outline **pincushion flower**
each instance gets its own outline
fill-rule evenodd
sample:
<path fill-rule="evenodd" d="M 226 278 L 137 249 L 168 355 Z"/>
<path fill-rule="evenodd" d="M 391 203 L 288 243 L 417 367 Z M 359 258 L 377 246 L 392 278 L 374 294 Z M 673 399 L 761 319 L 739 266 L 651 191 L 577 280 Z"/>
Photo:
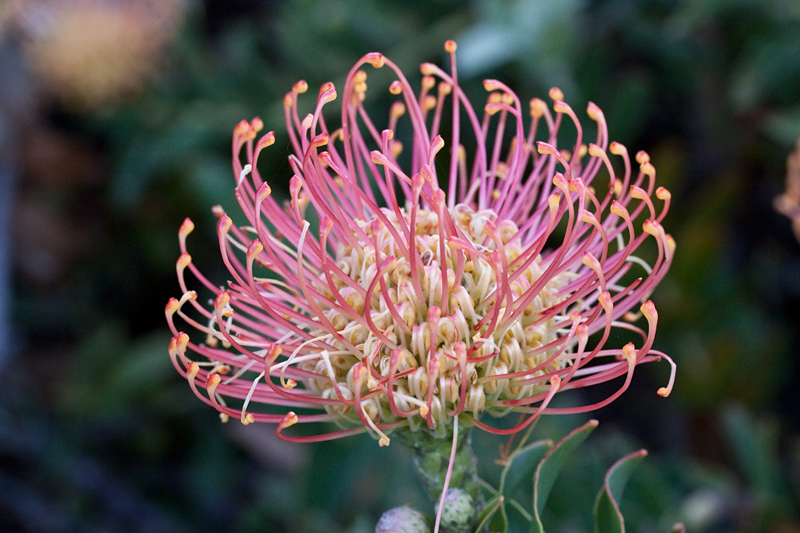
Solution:
<path fill-rule="evenodd" d="M 259 118 L 237 124 L 232 139 L 235 192 L 247 223 L 241 227 L 217 207 L 219 247 L 231 279 L 223 289 L 200 273 L 187 252 L 186 239 L 194 227 L 188 218 L 181 227 L 177 271 L 182 297 L 169 300 L 165 314 L 174 335 L 168 348 L 173 364 L 197 396 L 227 418 L 275 424 L 278 437 L 293 442 L 321 441 L 368 431 L 386 446 L 392 431 L 426 431 L 445 437 L 457 422 L 500 434 L 512 434 L 529 426 L 541 414 L 586 412 L 609 404 L 628 388 L 637 365 L 664 357 L 652 349 L 658 321 L 654 304 L 647 299 L 671 265 L 675 244 L 660 224 L 669 208 L 670 192 L 656 185 L 656 171 L 643 151 L 632 160 L 624 145 L 610 141 L 602 111 L 591 102 L 586 111 L 597 132 L 593 142 L 584 145 L 584 128 L 559 89 L 551 89 L 552 108 L 536 97 L 525 106 L 511 89 L 497 80 L 484 81 L 489 101 L 477 111 L 458 84 L 454 42 L 448 41 L 450 72 L 428 63 L 421 65 L 421 89 L 417 92 L 394 62 L 376 52 L 365 55 L 349 71 L 340 94 L 331 82 L 320 87 L 315 106 L 306 105 L 307 83 L 299 81 L 283 100 L 290 147 L 290 201 L 278 201 L 256 166 L 264 150 L 276 140 L 272 131 L 255 140 L 264 126 Z M 391 69 L 396 79 L 387 87 L 394 98 L 386 127 L 380 128 L 365 110 L 367 67 Z M 549 406 L 557 393 L 603 383 L 618 379 L 619 389 L 597 403 L 566 408 Z M 606 344 L 615 327 L 638 332 L 642 341 L 618 348 Z M 510 427 L 497 427 L 485 414 L 498 417 L 514 412 L 521 414 Z M 216 295 L 206 307 L 189 281 Z M 341 104 L 335 127 L 325 113 L 337 99 Z M 649 263 L 636 254 L 647 240 L 655 258 Z M 316 424 L 316 430 L 298 435 L 288 427 L 297 424 Z M 564 130 L 576 140 L 564 149 L 557 141 Z M 177 318 L 196 333 L 180 332 Z M 675 365 L 669 383 L 659 394 L 670 393 Z"/>

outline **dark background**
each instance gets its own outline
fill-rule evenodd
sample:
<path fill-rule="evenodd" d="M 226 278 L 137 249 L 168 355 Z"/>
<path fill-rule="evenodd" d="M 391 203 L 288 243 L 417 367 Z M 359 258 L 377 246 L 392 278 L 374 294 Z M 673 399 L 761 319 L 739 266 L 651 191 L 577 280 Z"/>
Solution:
<path fill-rule="evenodd" d="M 505 81 L 525 100 L 558 85 L 581 116 L 589 99 L 604 109 L 612 139 L 647 152 L 674 198 L 665 226 L 679 244 L 673 268 L 653 296 L 661 316 L 656 348 L 671 354 L 679 366 L 675 391 L 666 401 L 654 393 L 667 380 L 666 363 L 637 372 L 633 387 L 612 405 L 593 414 L 602 425 L 568 464 L 553 492 L 545 521 L 550 531 L 591 531 L 591 506 L 606 469 L 621 455 L 644 446 L 652 452 L 632 479 L 621 505 L 631 531 L 666 531 L 679 520 L 692 532 L 800 531 L 800 400 L 797 393 L 800 331 L 800 247 L 787 220 L 772 209 L 773 198 L 784 190 L 785 160 L 800 135 L 800 3 L 793 0 L 632 1 L 434 0 L 428 2 L 372 0 L 205 1 L 13 0 L 0 4 L 0 248 L 0 531 L 371 531 L 383 510 L 408 502 L 431 512 L 400 448 L 380 448 L 366 435 L 315 445 L 289 445 L 276 439 L 270 426 L 221 425 L 214 411 L 197 401 L 169 363 L 163 305 L 179 291 L 174 275 L 178 227 L 186 215 L 196 222 L 191 255 L 214 280 L 227 279 L 215 251 L 214 203 L 235 212 L 229 161 L 231 130 L 240 119 L 259 115 L 280 141 L 261 158 L 260 167 L 277 195 L 289 188 L 281 98 L 296 80 L 307 79 L 312 95 L 325 80 L 340 84 L 352 64 L 367 51 L 381 51 L 401 66 L 416 85 L 423 60 L 444 64 L 443 41 L 457 39 L 460 78 L 469 93 L 483 95 L 480 80 L 489 76 Z M 499 439 L 476 434 L 482 477 L 496 483 Z M 534 438 L 559 438 L 588 417 L 549 417 L 538 426 Z"/>

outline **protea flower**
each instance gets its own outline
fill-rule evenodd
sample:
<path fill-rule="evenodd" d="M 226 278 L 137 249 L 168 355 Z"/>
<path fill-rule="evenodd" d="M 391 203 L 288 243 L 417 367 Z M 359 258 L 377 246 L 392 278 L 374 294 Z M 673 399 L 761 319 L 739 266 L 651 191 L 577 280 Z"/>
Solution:
<path fill-rule="evenodd" d="M 59 98 L 64 105 L 80 111 L 101 108 L 138 94 L 155 75 L 158 67 L 163 62 L 166 45 L 172 40 L 186 8 L 183 0 L 128 0 L 121 2 L 114 0 L 12 0 L 6 5 L 11 20 L 24 34 L 23 51 L 34 74 L 46 92 Z"/>
<path fill-rule="evenodd" d="M 283 99 L 291 147 L 290 202 L 277 200 L 256 166 L 263 150 L 275 142 L 273 131 L 255 139 L 264 126 L 259 118 L 237 124 L 232 139 L 235 193 L 248 224 L 239 227 L 218 207 L 219 248 L 231 277 L 224 289 L 202 275 L 187 252 L 186 239 L 195 226 L 188 218 L 181 227 L 177 273 L 183 296 L 166 304 L 166 316 L 174 335 L 169 350 L 174 365 L 198 397 L 227 418 L 275 424 L 278 437 L 293 442 L 322 441 L 368 431 L 387 446 L 392 432 L 450 435 L 457 422 L 499 434 L 519 433 L 541 414 L 585 412 L 607 405 L 628 388 L 637 365 L 664 356 L 652 349 L 657 327 L 657 310 L 648 297 L 671 265 L 675 244 L 660 224 L 670 205 L 670 192 L 656 185 L 656 172 L 645 152 L 635 154 L 636 170 L 624 145 L 610 141 L 602 111 L 592 102 L 585 111 L 598 130 L 594 141 L 585 146 L 583 126 L 559 89 L 551 89 L 552 109 L 535 97 L 525 109 L 516 94 L 498 80 L 485 80 L 489 103 L 477 111 L 458 85 L 454 42 L 447 42 L 451 71 L 423 63 L 421 89 L 416 92 L 400 69 L 380 53 L 365 54 L 349 71 L 340 95 L 331 83 L 323 84 L 310 114 L 300 114 L 308 84 L 300 80 Z M 365 110 L 366 66 L 391 69 L 396 78 L 387 89 L 397 99 L 382 130 Z M 621 377 L 618 390 L 599 403 L 569 408 L 549 407 L 556 393 L 603 383 Z M 642 341 L 619 348 L 606 345 L 614 327 L 639 332 Z M 216 297 L 206 307 L 187 281 L 187 272 Z M 645 240 L 652 240 L 658 256 L 649 264 L 635 254 Z M 341 126 L 323 118 L 323 110 L 338 99 L 341 103 Z M 500 429 L 484 415 L 503 416 L 513 411 L 522 415 Z M 559 132 L 566 130 L 577 139 L 567 149 L 558 145 Z M 313 431 L 295 435 L 290 425 L 325 423 Z M 174 323 L 177 315 L 195 331 L 191 338 Z M 643 314 L 647 328 L 633 325 Z"/>

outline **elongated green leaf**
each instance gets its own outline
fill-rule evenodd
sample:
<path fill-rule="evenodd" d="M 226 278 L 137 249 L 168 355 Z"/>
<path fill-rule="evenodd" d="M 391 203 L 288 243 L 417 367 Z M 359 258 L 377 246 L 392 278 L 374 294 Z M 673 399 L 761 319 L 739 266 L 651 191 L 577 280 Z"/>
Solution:
<path fill-rule="evenodd" d="M 493 533 L 508 533 L 509 525 L 508 515 L 505 506 L 505 498 L 501 502 L 498 511 L 493 516 L 489 524 L 489 530 Z"/>
<path fill-rule="evenodd" d="M 627 455 L 615 462 L 606 474 L 604 486 L 598 494 L 594 505 L 595 527 L 595 533 L 625 533 L 624 519 L 620 510 L 618 503 L 630 475 L 641 459 L 649 453 L 643 449 Z"/>
<path fill-rule="evenodd" d="M 549 439 L 535 442 L 528 445 L 518 450 L 509 456 L 506 464 L 501 475 L 500 486 L 500 492 L 509 497 L 513 496 L 514 492 L 522 481 L 530 478 L 539 462 L 543 457 L 553 446 L 553 442 Z"/>
<path fill-rule="evenodd" d="M 598 421 L 590 419 L 590 421 L 566 435 L 544 457 L 537 466 L 534 476 L 534 490 L 533 501 L 534 521 L 531 529 L 536 533 L 545 533 L 541 519 L 541 514 L 553 485 L 567 456 L 579 446 L 598 425 Z"/>
<path fill-rule="evenodd" d="M 478 521 L 478 525 L 476 529 L 476 533 L 483 531 L 483 529 L 502 504 L 504 499 L 502 494 L 498 494 L 489 500 L 486 504 L 483 510 L 479 515 Z"/>

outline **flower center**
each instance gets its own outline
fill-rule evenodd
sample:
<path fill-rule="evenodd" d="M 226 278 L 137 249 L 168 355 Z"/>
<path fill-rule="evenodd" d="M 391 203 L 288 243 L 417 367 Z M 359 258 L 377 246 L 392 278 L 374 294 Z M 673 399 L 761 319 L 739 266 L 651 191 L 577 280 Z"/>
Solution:
<path fill-rule="evenodd" d="M 496 213 L 489 209 L 477 211 L 461 203 L 450 212 L 459 238 L 442 240 L 439 216 L 431 209 L 385 211 L 383 219 L 358 223 L 369 240 L 342 247 L 336 253 L 336 267 L 346 275 L 328 279 L 330 305 L 322 307 L 324 315 L 341 337 L 332 342 L 340 351 L 322 354 L 318 360 L 305 363 L 305 369 L 330 378 L 309 380 L 309 387 L 326 398 L 352 399 L 358 385 L 365 414 L 374 422 L 397 420 L 396 412 L 418 411 L 408 418 L 413 430 L 426 419 L 443 428 L 446 414 L 462 405 L 475 416 L 487 409 L 487 400 L 525 399 L 547 391 L 550 383 L 518 385 L 511 373 L 527 380 L 563 368 L 568 358 L 551 358 L 563 346 L 550 348 L 546 345 L 557 340 L 564 321 L 561 315 L 546 316 L 542 313 L 570 296 L 561 290 L 574 276 L 565 272 L 552 277 L 517 319 L 504 326 L 502 319 L 510 302 L 518 299 L 540 278 L 540 258 L 522 262 L 517 225 L 505 219 L 495 229 Z M 402 254 L 394 233 L 408 233 L 413 222 L 416 254 Z M 358 414 L 347 407 L 329 405 L 328 410 L 356 420 Z M 368 370 L 364 380 L 357 380 L 353 370 L 360 362 Z M 507 284 L 498 284 L 499 276 L 507 276 Z M 500 292 L 501 285 L 507 286 L 509 294 Z M 314 336 L 326 334 L 321 329 Z"/>

